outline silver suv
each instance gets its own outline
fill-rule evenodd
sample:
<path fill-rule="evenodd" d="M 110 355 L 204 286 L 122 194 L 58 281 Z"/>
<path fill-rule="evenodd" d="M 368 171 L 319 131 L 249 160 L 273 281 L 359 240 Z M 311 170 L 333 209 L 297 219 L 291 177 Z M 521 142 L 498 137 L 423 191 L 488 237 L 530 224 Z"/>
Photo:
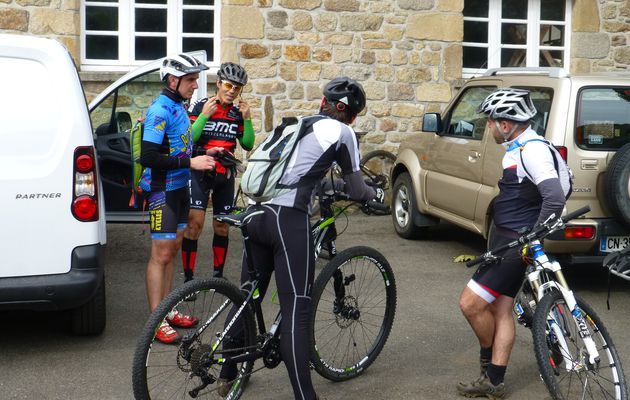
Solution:
<path fill-rule="evenodd" d="M 493 201 L 498 193 L 497 183 L 502 172 L 501 162 L 505 149 L 496 143 L 486 129 L 486 115 L 476 113 L 476 108 L 486 96 L 497 88 L 506 87 L 529 89 L 538 112 L 532 123 L 533 128 L 557 147 L 574 173 L 573 191 L 565 210 L 572 211 L 588 204 L 592 209 L 584 218 L 573 221 L 565 230 L 551 235 L 545 242 L 545 250 L 573 264 L 599 263 L 605 254 L 630 245 L 630 75 L 612 74 L 573 76 L 558 68 L 504 68 L 489 70 L 482 76 L 468 80 L 442 114 L 428 113 L 424 115 L 422 132 L 409 138 L 401 144 L 392 173 L 394 188 L 392 203 L 393 224 L 398 234 L 405 238 L 417 237 L 442 219 L 487 237 L 491 226 Z"/>

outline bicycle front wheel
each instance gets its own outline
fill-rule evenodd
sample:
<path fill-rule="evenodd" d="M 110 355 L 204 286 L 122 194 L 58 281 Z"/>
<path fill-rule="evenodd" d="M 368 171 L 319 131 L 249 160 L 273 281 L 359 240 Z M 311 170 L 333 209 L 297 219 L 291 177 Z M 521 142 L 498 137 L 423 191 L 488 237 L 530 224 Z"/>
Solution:
<path fill-rule="evenodd" d="M 311 348 L 311 361 L 315 369 L 321 376 L 334 381 L 343 381 L 359 375 L 369 367 L 379 354 L 388 338 L 394 320 L 396 305 L 396 285 L 392 270 L 388 262 L 382 254 L 372 248 L 359 246 L 341 251 L 327 264 L 319 275 L 315 283 L 312 296 L 313 300 Z"/>
<path fill-rule="evenodd" d="M 361 158 L 360 163 L 362 174 L 369 180 L 384 190 L 385 194 L 385 204 L 391 204 L 393 183 L 391 181 L 391 173 L 396 157 L 393 153 L 385 150 L 374 150 L 366 154 Z"/>
<path fill-rule="evenodd" d="M 135 351 L 132 375 L 134 395 L 136 399 L 165 399 L 202 397 L 206 399 L 222 399 L 229 394 L 231 399 L 237 399 L 241 396 L 253 366 L 253 361 L 246 361 L 224 365 L 225 357 L 251 352 L 256 348 L 255 323 L 250 308 L 246 307 L 220 342 L 219 338 L 224 332 L 224 327 L 231 321 L 235 311 L 244 301 L 244 297 L 239 288 L 223 279 L 211 279 L 207 280 L 194 280 L 175 290 L 163 300 L 149 318 L 143 329 Z M 156 334 L 163 321 L 172 316 L 173 311 L 199 319 L 196 325 L 187 329 L 176 328 L 181 340 L 174 344 L 164 344 L 156 339 Z M 219 380 L 221 368 L 229 368 L 231 380 Z"/>
<path fill-rule="evenodd" d="M 559 291 L 552 291 L 544 296 L 537 306 L 533 321 L 532 332 L 536 357 L 541 376 L 554 400 L 587 399 L 612 399 L 623 400 L 627 399 L 626 381 L 618 354 L 611 338 L 602 322 L 589 305 L 576 296 L 576 301 L 584 317 L 585 326 L 580 329 L 572 316 L 572 312 Z M 588 329 L 595 343 L 599 356 L 599 361 L 595 363 L 589 362 L 589 354 L 583 339 L 583 329 Z"/>

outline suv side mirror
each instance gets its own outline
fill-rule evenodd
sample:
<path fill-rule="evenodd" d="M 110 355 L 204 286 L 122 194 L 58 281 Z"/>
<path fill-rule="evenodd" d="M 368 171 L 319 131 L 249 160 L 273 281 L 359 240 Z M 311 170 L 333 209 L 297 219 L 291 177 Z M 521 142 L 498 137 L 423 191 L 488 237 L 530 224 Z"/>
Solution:
<path fill-rule="evenodd" d="M 132 127 L 132 123 L 130 114 L 127 112 L 117 112 L 115 117 L 116 119 L 116 123 L 118 130 L 118 132 L 121 132 L 130 131 Z"/>
<path fill-rule="evenodd" d="M 437 133 L 442 131 L 442 124 L 441 115 L 438 113 L 427 113 L 423 115 L 422 131 L 428 132 L 432 132 Z"/>

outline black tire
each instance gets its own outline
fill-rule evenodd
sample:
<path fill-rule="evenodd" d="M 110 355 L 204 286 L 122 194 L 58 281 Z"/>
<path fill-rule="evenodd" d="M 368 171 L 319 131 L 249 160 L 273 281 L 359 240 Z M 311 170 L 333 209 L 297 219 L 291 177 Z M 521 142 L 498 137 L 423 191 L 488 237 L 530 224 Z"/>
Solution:
<path fill-rule="evenodd" d="M 106 324 L 106 301 L 105 278 L 106 277 L 102 276 L 94 295 L 88 302 L 76 308 L 71 310 L 71 329 L 73 334 L 83 336 L 89 336 L 101 334 L 105 328 Z"/>
<path fill-rule="evenodd" d="M 406 172 L 399 175 L 396 180 L 393 187 L 393 196 L 391 204 L 391 211 L 393 224 L 397 234 L 401 237 L 407 239 L 412 239 L 420 236 L 427 231 L 427 227 L 419 227 L 415 225 L 415 221 L 419 213 L 417 207 L 413 186 L 410 175 Z"/>
<path fill-rule="evenodd" d="M 608 167 L 604 180 L 605 197 L 608 205 L 614 216 L 625 222 L 626 226 L 630 226 L 630 142 L 620 148 L 613 157 Z"/>
<path fill-rule="evenodd" d="M 333 381 L 343 381 L 360 375 L 374 362 L 387 340 L 393 324 L 396 308 L 396 286 L 393 271 L 384 256 L 372 248 L 359 246 L 347 249 L 339 253 L 329 262 L 318 276 L 312 293 L 313 309 L 311 318 L 312 328 L 310 342 L 311 346 L 311 361 L 316 371 L 322 376 Z M 338 296 L 335 292 L 335 280 L 341 283 Z"/>
<path fill-rule="evenodd" d="M 226 354 L 222 345 L 213 351 L 219 335 L 223 332 L 226 321 L 233 307 L 239 307 L 244 301 L 244 296 L 238 287 L 223 279 L 211 279 L 207 280 L 193 280 L 173 291 L 164 299 L 150 316 L 143 329 L 135 351 L 132 374 L 134 398 L 148 400 L 180 398 L 190 398 L 189 392 L 201 384 L 201 377 L 194 370 L 205 372 L 212 382 L 206 387 L 199 391 L 198 396 L 207 399 L 222 399 L 217 392 L 218 385 L 215 381 L 221 368 L 217 360 Z M 182 339 L 178 344 L 164 344 L 155 339 L 155 335 L 162 322 L 172 310 L 199 318 L 199 322 L 195 327 L 187 329 L 176 328 Z M 256 337 L 253 315 L 250 308 L 246 306 L 240 319 L 244 332 L 242 340 L 238 342 L 237 348 L 255 349 Z M 244 390 L 253 366 L 253 360 L 237 364 L 239 373 L 232 386 L 229 398 L 239 399 Z M 203 331 L 199 334 L 199 328 L 203 326 Z"/>
<path fill-rule="evenodd" d="M 361 158 L 360 162 L 362 173 L 366 179 L 371 180 L 376 185 L 384 190 L 385 194 L 385 204 L 390 204 L 391 202 L 393 186 L 391 180 L 391 173 L 396 157 L 393 153 L 385 150 L 374 150 L 366 154 Z"/>
<path fill-rule="evenodd" d="M 612 340 L 602 322 L 589 305 L 576 296 L 577 304 L 585 316 L 586 325 L 592 336 L 601 360 L 598 365 L 587 364 L 587 354 L 576 323 L 564 299 L 559 291 L 555 290 L 544 296 L 536 307 L 532 329 L 535 353 L 541 376 L 554 400 L 587 399 L 612 399 L 623 400 L 627 399 L 627 386 L 620 359 Z M 567 344 L 569 355 L 558 343 L 555 331 L 550 330 L 548 322 L 551 318 L 557 323 Z M 570 373 L 565 367 L 565 360 L 569 360 L 574 367 Z"/>

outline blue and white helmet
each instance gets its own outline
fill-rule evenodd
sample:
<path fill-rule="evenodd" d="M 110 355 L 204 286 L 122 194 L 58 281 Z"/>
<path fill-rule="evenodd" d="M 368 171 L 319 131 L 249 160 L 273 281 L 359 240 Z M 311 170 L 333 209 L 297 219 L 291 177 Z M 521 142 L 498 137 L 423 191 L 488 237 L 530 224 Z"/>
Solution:
<path fill-rule="evenodd" d="M 536 115 L 537 111 L 529 95 L 529 90 L 507 88 L 503 88 L 495 91 L 488 96 L 486 98 L 477 109 L 477 113 L 484 113 L 494 120 L 501 119 L 505 119 L 520 122 L 528 121 Z"/>
<path fill-rule="evenodd" d="M 168 75 L 172 75 L 178 77 L 194 73 L 199 73 L 210 68 L 194 57 L 187 54 L 180 54 L 174 56 L 168 57 L 164 59 L 160 68 L 160 76 L 161 80 L 165 80 Z"/>

